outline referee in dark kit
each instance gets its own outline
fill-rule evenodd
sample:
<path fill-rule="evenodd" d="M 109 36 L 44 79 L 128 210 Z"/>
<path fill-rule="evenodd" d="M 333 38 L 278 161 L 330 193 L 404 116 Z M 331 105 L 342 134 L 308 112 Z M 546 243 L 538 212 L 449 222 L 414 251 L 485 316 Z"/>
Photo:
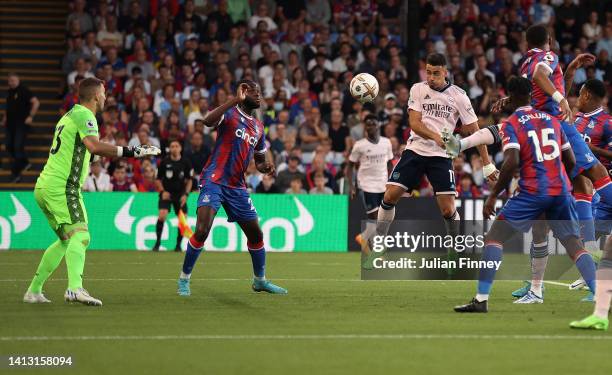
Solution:
<path fill-rule="evenodd" d="M 158 220 L 156 226 L 156 241 L 152 251 L 159 251 L 164 224 L 171 206 L 173 207 L 177 215 L 181 209 L 186 215 L 187 211 L 187 198 L 192 186 L 192 178 L 193 170 L 191 164 L 188 159 L 181 157 L 182 148 L 181 143 L 177 140 L 173 140 L 169 146 L 170 152 L 160 163 L 157 176 L 157 185 L 160 192 L 158 205 L 159 211 Z M 180 252 L 182 237 L 179 230 L 176 240 L 175 251 Z"/>

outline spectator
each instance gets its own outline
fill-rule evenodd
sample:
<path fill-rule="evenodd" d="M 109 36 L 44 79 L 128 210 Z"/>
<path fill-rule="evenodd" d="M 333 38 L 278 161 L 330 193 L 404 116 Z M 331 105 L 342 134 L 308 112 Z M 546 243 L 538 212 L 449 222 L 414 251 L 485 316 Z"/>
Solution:
<path fill-rule="evenodd" d="M 325 0 L 306 0 L 306 14 L 305 19 L 308 24 L 315 26 L 319 26 L 328 25 L 331 18 L 331 10 L 330 6 L 329 1 Z"/>
<path fill-rule="evenodd" d="M 95 76 L 90 70 L 90 63 L 83 57 L 79 57 L 75 63 L 75 70 L 69 73 L 67 77 L 67 82 L 69 86 L 73 85 L 75 82 L 75 76 L 79 75 L 85 78 L 90 78 Z"/>
<path fill-rule="evenodd" d="M 70 74 L 75 68 L 76 62 L 79 58 L 86 58 L 85 54 L 83 51 L 83 42 L 82 37 L 78 36 L 69 40 L 69 49 L 62 59 L 62 72 L 66 75 Z"/>
<path fill-rule="evenodd" d="M 117 30 L 117 20 L 115 16 L 110 13 L 106 18 L 106 29 L 99 30 L 96 37 L 98 44 L 102 49 L 106 51 L 110 48 L 116 48 L 118 49 L 123 48 L 124 43 L 123 40 L 123 34 Z"/>
<path fill-rule="evenodd" d="M 272 175 L 264 174 L 261 181 L 255 190 L 256 193 L 265 194 L 278 194 L 282 191 L 280 191 L 275 183 L 275 179 Z"/>
<path fill-rule="evenodd" d="M 277 186 L 280 191 L 286 191 L 290 186 L 292 178 L 299 178 L 302 182 L 301 186 L 307 186 L 305 175 L 299 170 L 300 164 L 300 158 L 296 156 L 290 156 L 288 160 L 287 167 L 286 169 L 279 172 L 276 181 Z"/>
<path fill-rule="evenodd" d="M 350 132 L 343 120 L 343 114 L 339 109 L 331 112 L 331 123 L 329 129 L 329 137 L 331 141 L 332 163 L 337 166 L 338 166 L 344 162 L 351 145 Z"/>
<path fill-rule="evenodd" d="M 113 191 L 113 186 L 111 183 L 110 177 L 103 167 L 100 161 L 95 161 L 91 163 L 91 169 L 89 174 L 87 177 L 83 186 L 83 191 L 92 192 L 109 192 Z"/>
<path fill-rule="evenodd" d="M 102 66 L 107 63 L 111 64 L 113 70 L 113 74 L 115 77 L 122 78 L 126 76 L 126 67 L 122 59 L 118 55 L 118 50 L 114 47 L 110 47 L 106 52 L 106 56 L 100 61 L 99 65 Z"/>
<path fill-rule="evenodd" d="M 315 186 L 314 178 L 317 173 L 322 174 L 325 178 L 325 185 L 331 189 L 332 191 L 336 191 L 337 188 L 335 179 L 333 174 L 329 170 L 326 165 L 323 155 L 319 155 L 313 159 L 310 171 L 307 174 L 307 184 L 306 186 L 310 189 L 314 188 Z"/>
<path fill-rule="evenodd" d="M 587 37 L 587 42 L 590 44 L 594 44 L 601 38 L 602 34 L 602 28 L 598 21 L 598 13 L 594 11 L 590 13 L 589 18 L 587 23 L 583 24 L 582 29 L 583 36 Z"/>
<path fill-rule="evenodd" d="M 204 24 L 201 18 L 195 11 L 195 4 L 194 0 L 186 0 L 183 5 L 183 9 L 176 17 L 174 21 L 174 28 L 177 30 L 181 28 L 185 21 L 191 22 L 193 26 L 193 30 L 198 33 L 203 29 Z"/>
<path fill-rule="evenodd" d="M 155 74 L 154 68 L 151 62 L 147 60 L 147 52 L 144 50 L 140 50 L 135 53 L 136 57 L 135 61 L 132 61 L 127 64 L 126 70 L 129 74 L 130 78 L 133 74 L 134 68 L 140 68 L 140 75 L 145 81 L 153 77 Z M 150 83 L 148 93 L 150 95 Z"/>
<path fill-rule="evenodd" d="M 194 175 L 199 176 L 211 153 L 210 149 L 204 145 L 204 135 L 200 132 L 194 132 L 191 136 L 188 143 L 185 148 L 185 159 L 189 160 L 194 170 Z"/>
<path fill-rule="evenodd" d="M 457 187 L 457 193 L 459 198 L 480 198 L 481 196 L 480 190 L 478 188 L 475 184 L 473 179 L 471 175 L 466 173 L 462 175 L 459 185 Z"/>
<path fill-rule="evenodd" d="M 305 119 L 299 127 L 299 134 L 300 146 L 303 156 L 304 163 L 309 164 L 312 160 L 314 156 L 314 152 L 321 141 L 328 137 L 328 128 L 327 124 L 321 122 L 321 116 L 318 108 L 314 107 L 309 112 L 305 113 Z"/>
<path fill-rule="evenodd" d="M 207 99 L 201 97 L 198 101 L 198 107 L 188 115 L 187 120 L 187 125 L 188 133 L 190 134 L 194 133 L 194 128 L 196 120 L 203 120 L 205 115 L 208 111 L 209 104 Z M 210 131 L 210 128 L 205 128 L 207 133 Z"/>
<path fill-rule="evenodd" d="M 297 176 L 294 176 L 290 181 L 290 187 L 284 192 L 287 194 L 307 194 L 306 190 L 303 189 L 303 183 L 301 178 Z"/>
<path fill-rule="evenodd" d="M 256 13 L 249 18 L 248 25 L 251 30 L 256 30 L 258 23 L 262 21 L 266 23 L 266 30 L 272 33 L 275 33 L 279 27 L 277 25 L 269 15 L 268 10 L 268 6 L 265 2 L 261 2 L 257 7 Z"/>
<path fill-rule="evenodd" d="M 150 129 L 148 125 L 143 123 L 137 130 L 133 137 L 132 137 L 128 143 L 128 146 L 133 147 L 143 145 L 148 145 L 157 147 L 161 148 L 159 140 L 155 137 L 150 136 Z"/>
<path fill-rule="evenodd" d="M 73 12 L 68 15 L 66 26 L 67 31 L 73 21 L 78 21 L 80 25 L 81 32 L 85 33 L 90 31 L 94 29 L 94 25 L 92 17 L 85 11 L 86 0 L 74 0 L 74 8 Z"/>
<path fill-rule="evenodd" d="M 102 56 L 102 50 L 97 46 L 96 41 L 96 34 L 93 30 L 86 33 L 85 40 L 82 50 L 86 58 L 90 60 L 92 66 L 96 66 L 98 62 Z"/>
<path fill-rule="evenodd" d="M 127 173 L 125 165 L 119 165 L 115 167 L 115 168 L 111 182 L 113 187 L 112 191 L 117 192 L 137 192 L 138 190 L 135 184 L 127 177 Z"/>
<path fill-rule="evenodd" d="M 143 168 L 143 172 L 141 180 L 137 184 L 137 188 L 139 192 L 158 192 L 158 188 L 156 182 L 156 173 L 155 169 L 151 166 L 147 166 Z"/>
<path fill-rule="evenodd" d="M 14 73 L 8 73 L 8 89 L 6 97 L 6 107 L 2 122 L 5 129 L 6 148 L 11 158 L 11 180 L 18 183 L 21 179 L 21 172 L 30 168 L 30 164 L 25 151 L 25 145 L 28 127 L 32 125 L 33 120 L 39 108 L 40 103 L 36 96 L 25 86 L 21 84 L 19 76 Z"/>
<path fill-rule="evenodd" d="M 314 186 L 310 189 L 309 194 L 316 194 L 329 195 L 333 194 L 333 190 L 326 186 L 326 178 L 323 173 L 319 172 L 317 172 L 314 176 Z"/>

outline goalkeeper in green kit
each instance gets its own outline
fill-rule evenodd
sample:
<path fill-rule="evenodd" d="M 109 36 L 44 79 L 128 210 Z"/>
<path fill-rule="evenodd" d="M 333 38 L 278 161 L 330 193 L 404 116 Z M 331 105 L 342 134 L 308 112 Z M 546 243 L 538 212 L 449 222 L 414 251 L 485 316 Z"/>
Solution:
<path fill-rule="evenodd" d="M 81 104 L 76 105 L 62 117 L 56 126 L 52 144 L 47 162 L 37 181 L 34 193 L 37 203 L 45 215 L 58 239 L 46 249 L 33 279 L 23 299 L 27 303 L 46 303 L 51 302 L 42 294 L 42 288 L 45 282 L 65 257 L 68 273 L 68 288 L 64 294 L 65 301 L 78 302 L 88 305 L 101 306 L 102 302 L 98 299 L 94 298 L 83 288 L 82 279 L 85 261 L 85 253 L 90 241 L 87 215 L 83 202 L 81 191 L 82 185 L 89 171 L 89 163 L 92 154 L 108 157 L 135 157 L 139 158 L 159 154 L 160 150 L 152 146 L 118 147 L 99 141 L 98 128 L 95 113 L 103 109 L 105 101 L 105 88 L 102 81 L 95 78 L 88 78 L 81 81 L 79 87 L 79 100 Z"/>

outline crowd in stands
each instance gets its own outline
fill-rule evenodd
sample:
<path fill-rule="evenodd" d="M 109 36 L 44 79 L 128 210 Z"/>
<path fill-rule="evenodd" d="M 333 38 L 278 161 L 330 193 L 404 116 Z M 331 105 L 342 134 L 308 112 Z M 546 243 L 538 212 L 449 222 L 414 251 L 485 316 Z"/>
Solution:
<path fill-rule="evenodd" d="M 420 0 L 420 48 L 406 47 L 400 36 L 406 21 L 398 0 L 108 0 L 95 1 L 75 0 L 66 23 L 67 51 L 62 61 L 67 90 L 61 110 L 65 114 L 78 100 L 76 89 L 80 80 L 93 75 L 105 81 L 108 101 L 98 121 L 102 140 L 118 145 L 151 144 L 166 150 L 170 142 L 178 139 L 183 146 L 183 156 L 190 159 L 197 177 L 214 145 L 216 133 L 203 125 L 203 115 L 235 93 L 237 80 L 248 78 L 259 82 L 265 102 L 258 115 L 264 123 L 277 170 L 277 177 L 263 176 L 251 165 L 246 178 L 249 190 L 260 193 L 299 193 L 326 194 L 346 192 L 343 169 L 353 143 L 364 136 L 363 120 L 370 112 L 378 116 L 382 134 L 391 140 L 396 161 L 410 133 L 406 110 L 411 82 L 425 79 L 424 56 L 434 51 L 447 55 L 451 80 L 469 94 L 483 127 L 501 119 L 490 113 L 491 104 L 504 95 L 504 83 L 514 75 L 527 48 L 523 37 L 528 24 L 547 23 L 555 36 L 554 48 L 564 66 L 578 53 L 589 51 L 598 57 L 595 64 L 577 72 L 570 102 L 574 106 L 577 89 L 587 78 L 598 77 L 609 85 L 612 79 L 612 10 L 609 2 L 568 0 Z M 156 160 L 130 162 L 120 159 L 95 162 L 85 189 L 103 191 L 155 191 Z M 465 154 L 453 161 L 460 197 L 480 197 L 487 191 L 482 172 L 482 162 L 478 155 Z M 380 92 L 374 103 L 360 104 L 348 94 L 347 85 L 357 72 L 368 72 L 379 80 Z M 419 77 L 408 77 L 407 54 L 419 54 Z M 425 178 L 417 194 L 428 197 L 433 191 Z"/>

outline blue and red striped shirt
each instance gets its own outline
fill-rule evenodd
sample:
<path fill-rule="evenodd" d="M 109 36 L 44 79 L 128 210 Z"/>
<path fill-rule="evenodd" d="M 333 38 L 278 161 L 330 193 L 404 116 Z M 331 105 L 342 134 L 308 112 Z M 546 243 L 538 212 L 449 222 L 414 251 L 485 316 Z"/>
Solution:
<path fill-rule="evenodd" d="M 583 137 L 586 142 L 591 144 L 596 147 L 606 150 L 612 150 L 612 116 L 601 107 L 596 110 L 589 113 L 577 112 L 574 124 L 577 130 Z M 611 161 L 603 157 L 599 157 L 599 161 L 608 169 L 612 168 Z"/>
<path fill-rule="evenodd" d="M 500 133 L 504 151 L 510 148 L 518 149 L 520 156 L 520 175 L 519 186 L 520 190 L 536 195 L 555 196 L 566 194 L 571 191 L 571 184 L 561 159 L 561 151 L 569 149 L 570 145 L 558 119 L 544 112 L 536 110 L 529 106 L 518 108 L 502 125 Z"/>
<path fill-rule="evenodd" d="M 520 70 L 520 74 L 525 78 L 529 79 L 532 83 L 532 100 L 531 105 L 536 109 L 550 114 L 561 119 L 561 112 L 559 104 L 555 101 L 533 82 L 533 78 L 537 67 L 540 66 L 546 70 L 556 90 L 565 96 L 565 87 L 562 70 L 559 64 L 559 58 L 553 51 L 545 51 L 535 48 L 528 51 L 522 64 Z"/>
<path fill-rule="evenodd" d="M 200 179 L 202 185 L 210 181 L 222 185 L 234 188 L 246 188 L 244 175 L 255 152 L 262 154 L 267 151 L 263 123 L 257 119 L 246 114 L 237 107 L 233 107 L 225 112 L 221 119 L 217 128 L 217 140 L 211 155 L 201 173 Z"/>

